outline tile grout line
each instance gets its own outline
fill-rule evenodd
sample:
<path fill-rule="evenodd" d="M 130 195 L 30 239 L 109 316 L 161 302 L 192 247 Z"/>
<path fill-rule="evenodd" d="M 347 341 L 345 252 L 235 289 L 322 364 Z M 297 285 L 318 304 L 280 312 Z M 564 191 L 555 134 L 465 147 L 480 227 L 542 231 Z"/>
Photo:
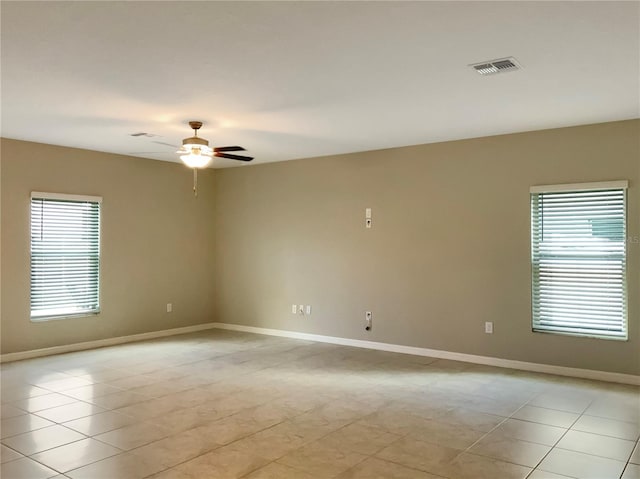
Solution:
<path fill-rule="evenodd" d="M 512 464 L 527 468 L 531 468 L 531 470 L 527 476 L 528 477 L 533 473 L 542 462 L 556 447 L 556 446 L 569 431 L 582 415 L 581 413 L 568 428 L 560 428 L 566 430 L 543 457 L 534 467 L 519 464 L 503 458 L 495 458 L 491 456 L 485 456 L 471 452 L 470 449 L 486 437 L 497 429 L 509 419 L 513 419 L 534 424 L 539 424 L 545 426 L 550 426 L 552 425 L 516 418 L 513 416 L 523 408 L 529 405 L 530 401 L 528 401 L 521 406 L 508 417 L 506 417 L 501 423 L 497 425 L 490 431 L 486 433 L 483 437 L 479 439 L 457 456 L 458 458 L 462 453 L 467 453 L 500 460 Z M 524 442 L 535 444 L 540 444 L 530 441 L 519 439 Z M 546 408 L 545 409 L 553 410 L 554 409 Z M 560 427 L 558 426 L 553 426 L 551 427 Z M 559 411 L 558 409 L 553 411 Z"/>
<path fill-rule="evenodd" d="M 231 363 L 227 364 L 233 366 L 246 364 L 251 365 L 252 361 L 256 360 L 256 358 L 252 353 L 263 346 L 258 345 L 249 347 L 244 347 L 247 344 L 243 344 L 243 347 L 234 351 L 228 351 L 223 354 L 218 355 L 210 356 L 210 358 L 222 358 L 232 356 L 237 353 L 242 357 L 242 353 L 246 353 L 252 358 L 236 363 Z M 261 367 L 257 368 L 249 368 L 245 370 L 239 369 L 240 373 L 239 375 L 245 377 L 250 378 L 254 374 L 260 371 L 263 371 L 271 369 L 277 369 L 279 365 L 287 364 L 289 360 L 283 360 L 285 361 L 264 365 L 266 364 L 260 364 Z M 178 464 L 183 464 L 212 451 L 235 443 L 252 436 L 253 435 L 277 426 L 287 420 L 288 418 L 277 423 L 263 429 L 258 430 L 250 433 L 245 436 L 239 437 L 235 439 L 227 444 L 218 446 L 210 451 L 206 452 L 188 460 L 184 461 Z M 528 401 L 521 406 L 513 413 L 510 416 L 502 418 L 501 422 L 496 425 L 488 432 L 486 432 L 477 440 L 460 453 L 464 452 L 468 452 L 474 446 L 489 434 L 502 425 L 506 421 L 511 418 L 523 407 L 527 405 L 531 405 L 530 402 L 533 399 L 529 399 Z M 307 445 L 323 439 L 327 436 L 335 433 L 357 422 L 363 418 L 375 412 L 372 412 L 358 419 L 352 420 L 348 423 L 342 426 L 335 430 L 327 432 L 321 436 L 313 439 L 301 445 L 297 448 L 294 451 L 306 446 Z M 551 448 L 549 452 L 557 447 L 560 440 L 565 437 L 568 431 L 572 430 L 572 428 L 579 419 L 585 415 L 583 410 L 583 413 L 578 415 L 578 416 L 568 428 L 566 428 L 564 432 Z M 154 443 L 180 434 L 186 431 L 179 431 L 157 441 L 152 441 L 144 445 L 136 446 L 138 447 L 128 451 L 122 451 L 116 455 L 126 454 L 130 452 L 134 454 L 136 449 Z M 399 441 L 403 438 L 408 436 L 405 434 L 386 446 L 383 446 L 375 452 L 371 454 L 364 454 L 365 458 L 361 460 L 364 461 L 370 458 L 377 457 L 377 454 L 386 447 Z M 166 396 L 196 389 L 200 387 L 204 387 L 204 383 L 203 385 L 195 385 L 187 389 L 170 393 L 168 392 L 159 396 L 154 396 L 154 399 L 161 398 Z M 166 366 L 169 367 L 181 368 L 186 364 L 196 364 L 203 361 L 207 361 L 208 360 L 203 358 L 206 356 L 203 356 L 197 360 L 185 363 L 177 362 L 176 361 L 175 366 Z M 301 358 L 309 358 L 318 356 L 321 357 L 327 352 L 322 350 L 320 351 L 314 351 L 314 354 L 301 356 Z M 120 407 L 115 409 L 107 408 L 101 408 L 105 410 L 102 412 L 113 412 L 117 414 L 121 414 L 117 410 L 128 406 L 124 405 Z M 223 383 L 229 378 L 224 377 L 205 384 L 210 384 Z M 170 379 L 158 379 L 148 384 L 151 386 L 155 384 L 161 383 L 166 381 L 170 381 Z M 156 371 L 152 371 L 142 372 L 144 373 L 133 375 L 136 376 L 141 376 L 143 377 L 148 374 L 150 375 Z M 67 396 L 79 402 L 83 402 L 93 404 L 86 400 L 77 398 L 73 398 L 73 396 Z M 224 417 L 229 417 L 234 415 L 239 414 L 243 411 L 252 408 L 250 407 L 236 412 L 235 413 Z M 204 345 L 197 350 L 204 350 L 207 346 L 205 345 L 206 341 L 201 341 L 198 343 Z M 470 396 L 481 396 L 490 399 L 492 399 L 491 395 L 484 396 L 483 394 L 475 394 L 475 393 Z M 304 348 L 306 345 L 298 345 L 294 347 L 287 350 L 289 351 L 299 348 Z M 560 410 L 556 410 L 552 408 L 548 408 L 544 406 L 540 406 L 532 405 L 540 408 L 563 412 Z M 61 391 L 52 391 L 51 393 L 66 395 L 64 393 L 69 390 Z M 319 367 L 312 366 L 312 370 L 315 372 L 318 372 L 323 368 Z M 404 396 L 408 398 L 412 396 L 415 393 L 407 391 Z M 176 353 L 175 356 L 178 361 L 182 361 L 180 359 L 182 353 Z M 153 359 L 148 361 L 143 361 L 140 365 L 148 364 L 153 362 Z M 107 383 L 110 381 L 98 381 L 93 384 L 102 384 Z M 536 421 L 532 421 L 524 419 L 519 419 L 525 422 L 529 422 L 536 423 Z M 34 413 L 25 412 L 25 414 L 32 414 L 33 416 L 42 417 Z M 279 458 L 277 458 L 272 461 L 268 462 L 267 465 L 272 463 L 278 461 Z M 62 426 L 67 427 L 62 423 L 55 421 L 54 423 Z M 276 351 L 273 355 L 277 355 L 283 353 L 280 351 Z M 122 389 L 122 391 L 129 392 L 132 390 L 128 388 L 126 389 Z M 244 477 L 253 473 L 253 471 L 251 471 L 247 473 L 246 472 Z M 305 414 L 307 412 L 302 412 L 293 417 Z M 318 406 L 311 410 L 316 410 L 323 406 Z M 358 466 L 356 464 L 347 470 L 348 470 Z M 177 466 L 172 466 L 163 470 L 170 469 Z M 412 467 L 399 463 L 404 467 Z M 550 386 L 547 386 L 549 390 L 554 389 Z M 458 371 L 454 371 L 449 374 L 454 374 Z M 90 438 L 94 438 L 96 436 L 87 436 Z M 153 422 L 153 417 L 148 421 Z M 381 359 L 380 364 L 385 363 Z M 538 464 L 544 460 L 544 456 L 543 458 Z M 265 404 L 269 404 L 272 402 L 270 401 Z M 272 355 L 272 352 L 266 354 Z M 72 441 L 70 444 L 78 441 Z M 380 407 L 382 408 L 377 409 L 378 411 L 384 407 Z M 491 391 L 483 391 L 486 393 Z M 278 399 L 274 398 L 274 402 Z M 94 414 L 87 416 L 84 417 L 89 417 Z M 145 385 L 140 386 L 145 388 Z M 96 441 L 101 442 L 101 441 L 96 439 Z M 95 463 L 92 462 L 86 465 Z M 264 465 L 258 468 L 265 467 Z M 70 388 L 70 390 L 77 388 Z M 510 461 L 503 461 L 508 463 Z M 333 401 L 332 398 L 329 402 Z M 81 417 L 76 419 L 82 419 Z M 225 419 L 221 418 L 217 420 Z M 536 424 L 542 424 L 541 422 Z M 159 471 L 153 474 L 157 474 Z M 334 363 L 329 363 L 332 365 Z M 358 374 L 357 372 L 353 374 Z M 627 460 L 627 465 L 629 463 Z M 268 346 L 264 346 L 265 348 Z M 372 383 L 375 385 L 376 383 Z M 99 462 L 99 460 L 95 462 Z M 357 463 L 360 464 L 361 462 Z"/>
<path fill-rule="evenodd" d="M 565 431 L 562 435 L 554 444 L 533 469 L 532 474 L 542 463 L 551 452 L 556 449 L 557 446 L 560 442 L 577 422 L 584 413 L 583 411 L 571 424 Z M 591 404 L 594 402 L 592 401 L 589 403 Z M 551 470 L 546 472 L 552 472 Z M 588 409 L 588 405 L 586 409 Z M 557 448 L 560 449 L 562 448 Z"/>

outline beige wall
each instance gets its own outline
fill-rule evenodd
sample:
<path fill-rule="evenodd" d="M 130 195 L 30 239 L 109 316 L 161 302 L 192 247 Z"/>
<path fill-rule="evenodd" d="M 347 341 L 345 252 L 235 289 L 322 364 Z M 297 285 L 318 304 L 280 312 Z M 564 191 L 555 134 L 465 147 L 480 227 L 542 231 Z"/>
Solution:
<path fill-rule="evenodd" d="M 204 323 L 213 321 L 214 259 L 214 171 L 208 170 L 199 175 L 199 197 L 193 198 L 191 171 L 179 164 L 3 139 L 1 145 L 1 271 L 2 279 L 1 302 L 1 352 L 6 353 Z M 31 191 L 42 191 L 102 196 L 101 275 L 101 312 L 98 316 L 33 323 L 29 319 L 29 204 Z M 173 313 L 166 313 L 167 302 L 173 303 Z"/>
<path fill-rule="evenodd" d="M 629 179 L 629 236 L 640 237 L 640 121 L 626 121 L 295 161 L 216 171 L 216 317 L 218 321 L 423 347 L 535 362 L 640 375 L 640 243 L 629 242 L 629 340 L 625 342 L 533 333 L 530 324 L 529 186 L 533 185 Z M 303 318 L 290 313 L 292 303 L 313 305 L 312 316 Z M 364 310 L 374 311 L 374 328 L 369 334 L 364 331 Z M 373 229 L 364 229 L 364 208 L 373 208 Z M 484 321 L 494 321 L 495 334 L 483 334 Z"/>
<path fill-rule="evenodd" d="M 362 339 L 567 366 L 640 374 L 640 242 L 629 242 L 629 342 L 617 342 L 530 332 L 529 190 L 530 185 L 629 179 L 629 237 L 640 238 L 640 121 L 627 121 L 221 170 L 207 170 L 200 175 L 199 198 L 192 197 L 190 172 L 178 164 L 3 139 L 1 145 L 1 353 L 5 353 L 217 321 Z M 37 323 L 29 322 L 29 193 L 34 190 L 103 196 L 101 296 L 102 312 L 99 316 Z M 291 303 L 312 304 L 313 314 L 305 319 L 290 313 Z M 374 311 L 374 329 L 364 332 L 364 310 Z M 373 230 L 363 228 L 365 207 L 373 208 Z M 482 333 L 485 320 L 496 324 L 493 336 Z M 173 302 L 174 313 L 165 313 L 166 302 Z"/>

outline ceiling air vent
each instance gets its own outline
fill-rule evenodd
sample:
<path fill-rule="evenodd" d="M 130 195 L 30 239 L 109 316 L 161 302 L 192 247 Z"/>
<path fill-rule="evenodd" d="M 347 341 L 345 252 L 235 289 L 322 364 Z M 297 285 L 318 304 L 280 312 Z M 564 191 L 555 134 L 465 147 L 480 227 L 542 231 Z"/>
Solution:
<path fill-rule="evenodd" d="M 512 56 L 508 58 L 498 59 L 470 65 L 479 75 L 489 75 L 518 70 L 522 68 Z"/>

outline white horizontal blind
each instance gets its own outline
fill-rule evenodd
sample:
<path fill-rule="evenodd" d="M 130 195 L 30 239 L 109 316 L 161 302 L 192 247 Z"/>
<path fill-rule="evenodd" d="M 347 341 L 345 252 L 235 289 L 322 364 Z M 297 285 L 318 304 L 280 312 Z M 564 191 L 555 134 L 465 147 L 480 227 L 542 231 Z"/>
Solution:
<path fill-rule="evenodd" d="M 627 337 L 626 256 L 626 187 L 609 188 L 603 189 L 581 189 L 562 191 L 533 192 L 531 196 L 532 244 L 532 285 L 533 329 L 537 331 L 554 332 L 623 339 Z"/>
<path fill-rule="evenodd" d="M 100 198 L 40 193 L 32 193 L 31 204 L 31 318 L 34 320 L 99 313 L 100 221 Z"/>

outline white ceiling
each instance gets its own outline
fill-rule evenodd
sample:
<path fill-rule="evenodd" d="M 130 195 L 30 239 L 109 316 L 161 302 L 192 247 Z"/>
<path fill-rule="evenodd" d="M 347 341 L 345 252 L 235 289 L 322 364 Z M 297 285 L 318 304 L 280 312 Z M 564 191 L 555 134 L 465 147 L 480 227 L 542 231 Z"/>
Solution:
<path fill-rule="evenodd" d="M 2 136 L 176 162 L 175 149 L 151 141 L 176 144 L 192 134 L 185 122 L 196 119 L 206 122 L 200 134 L 217 146 L 242 144 L 258 163 L 640 117 L 640 2 L 131 2 L 1 2 Z M 480 78 L 467 64 L 513 55 L 525 67 L 520 71 Z M 236 166 L 240 163 L 216 159 L 215 167 Z M 131 137 L 136 131 L 157 134 L 157 138 Z"/>

